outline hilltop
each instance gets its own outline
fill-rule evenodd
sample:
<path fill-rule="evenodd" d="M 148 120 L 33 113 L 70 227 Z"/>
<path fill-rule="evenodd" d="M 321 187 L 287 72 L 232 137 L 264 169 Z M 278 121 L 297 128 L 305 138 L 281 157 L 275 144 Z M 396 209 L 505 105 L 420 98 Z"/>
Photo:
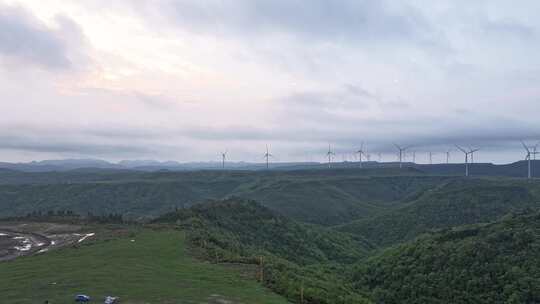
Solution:
<path fill-rule="evenodd" d="M 223 265 L 211 264 L 198 260 L 191 255 L 185 235 L 182 231 L 165 228 L 113 226 L 90 226 L 84 228 L 96 232 L 95 239 L 91 239 L 77 245 L 56 249 L 44 254 L 19 258 L 13 261 L 0 263 L 0 292 L 3 303 L 17 304 L 42 303 L 47 299 L 52 303 L 72 303 L 75 295 L 82 293 L 90 295 L 93 301 L 99 303 L 108 295 L 120 297 L 122 303 L 204 303 L 210 304 L 227 303 L 235 304 L 252 303 L 287 304 L 287 300 L 257 283 L 255 279 L 256 268 L 245 265 Z"/>

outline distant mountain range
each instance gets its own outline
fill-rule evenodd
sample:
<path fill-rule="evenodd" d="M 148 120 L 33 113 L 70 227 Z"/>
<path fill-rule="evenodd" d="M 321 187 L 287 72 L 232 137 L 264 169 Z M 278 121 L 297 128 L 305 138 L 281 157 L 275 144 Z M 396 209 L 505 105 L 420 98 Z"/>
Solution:
<path fill-rule="evenodd" d="M 102 169 L 125 170 L 154 171 L 166 170 L 173 171 L 208 170 L 222 169 L 222 162 L 190 162 L 182 163 L 174 161 L 136 160 L 123 160 L 115 163 L 97 159 L 62 159 L 60 160 L 51 160 L 35 161 L 23 163 L 18 163 L 0 162 L 0 169 L 7 169 L 26 172 L 47 172 L 58 171 L 58 172 L 82 169 Z M 260 163 L 236 162 L 226 162 L 226 168 L 230 170 L 256 170 L 266 168 L 266 164 Z M 270 168 L 274 169 L 279 168 L 288 168 L 318 166 L 320 163 L 298 162 L 290 162 L 286 163 L 274 163 L 270 164 Z"/>
<path fill-rule="evenodd" d="M 222 169 L 222 163 L 217 161 L 205 162 L 190 162 L 182 163 L 175 161 L 135 160 L 123 160 L 115 163 L 97 159 L 63 159 L 59 160 L 51 160 L 35 161 L 24 163 L 18 163 L 0 162 L 0 168 L 25 172 L 62 172 L 76 170 L 133 170 L 150 172 L 161 171 L 181 171 L 214 170 Z M 490 163 L 476 163 L 470 165 L 470 175 L 475 176 L 496 176 L 525 177 L 527 173 L 527 161 L 519 161 L 514 163 L 498 165 Z M 464 165 L 459 163 L 441 164 L 425 164 L 403 163 L 403 166 L 422 173 L 438 175 L 462 175 L 464 171 Z M 324 163 L 314 162 L 275 162 L 268 165 L 271 170 L 304 170 L 327 169 L 328 165 Z M 266 170 L 266 163 L 232 162 L 226 162 L 226 170 Z M 379 162 L 371 161 L 362 163 L 362 168 L 366 169 L 389 168 L 395 168 L 400 165 L 396 162 Z M 351 169 L 360 167 L 358 162 L 346 162 L 332 162 L 332 169 Z M 533 176 L 540 177 L 540 160 L 533 160 L 532 165 Z"/>

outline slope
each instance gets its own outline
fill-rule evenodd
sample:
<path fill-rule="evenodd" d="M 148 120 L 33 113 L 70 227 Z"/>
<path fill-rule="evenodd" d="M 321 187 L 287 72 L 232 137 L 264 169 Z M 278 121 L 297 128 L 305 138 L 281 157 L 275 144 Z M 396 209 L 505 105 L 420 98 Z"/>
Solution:
<path fill-rule="evenodd" d="M 357 267 L 352 278 L 357 289 L 370 293 L 372 300 L 377 303 L 480 303 L 540 303 L 540 213 L 529 215 L 510 216 L 501 221 L 493 224 L 462 227 L 423 237 L 413 242 L 390 249 Z"/>
<path fill-rule="evenodd" d="M 466 224 L 470 224 L 493 221 L 510 212 L 522 210 L 528 208 L 540 208 L 540 203 L 537 196 L 537 185 L 516 181 L 473 179 L 468 180 L 458 179 L 428 191 L 407 205 L 393 211 L 369 219 L 356 221 L 337 227 L 338 230 L 347 232 L 364 237 L 379 246 L 386 246 L 412 239 L 422 233 L 434 229 L 446 228 Z"/>
<path fill-rule="evenodd" d="M 156 223 L 175 223 L 182 229 L 187 231 L 190 242 L 208 261 L 254 264 L 259 266 L 262 281 L 271 289 L 295 302 L 312 303 L 341 303 L 345 304 L 362 303 L 369 303 L 363 296 L 351 290 L 350 286 L 346 284 L 340 274 L 350 265 L 366 256 L 370 244 L 355 240 L 347 234 L 312 225 L 301 224 L 275 213 L 256 202 L 237 199 L 230 199 L 223 201 L 215 201 L 195 205 L 191 208 L 170 213 L 156 219 Z"/>

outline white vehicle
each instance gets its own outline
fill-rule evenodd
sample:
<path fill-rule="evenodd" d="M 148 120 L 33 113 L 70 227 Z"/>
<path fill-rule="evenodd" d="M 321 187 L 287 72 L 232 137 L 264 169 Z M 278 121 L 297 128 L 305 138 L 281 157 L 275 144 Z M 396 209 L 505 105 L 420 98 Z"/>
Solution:
<path fill-rule="evenodd" d="M 107 296 L 105 299 L 104 304 L 115 304 L 119 303 L 119 299 L 120 298 L 116 297 Z"/>

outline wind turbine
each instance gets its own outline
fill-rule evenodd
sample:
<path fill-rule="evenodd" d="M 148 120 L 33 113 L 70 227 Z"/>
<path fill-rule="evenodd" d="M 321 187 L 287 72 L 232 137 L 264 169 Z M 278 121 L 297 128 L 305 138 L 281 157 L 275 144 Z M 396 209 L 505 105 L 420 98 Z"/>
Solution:
<path fill-rule="evenodd" d="M 472 149 L 470 146 L 469 148 L 470 149 L 469 151 L 471 155 L 471 164 L 475 163 L 474 162 L 474 152 L 478 151 L 480 149 Z"/>
<path fill-rule="evenodd" d="M 537 152 L 536 150 L 537 146 L 535 146 L 533 147 L 533 151 L 530 150 L 530 146 L 529 148 L 522 140 L 521 142 L 522 144 L 527 153 L 526 152 L 526 156 L 525 160 L 527 160 L 528 164 L 528 179 L 530 179 L 532 178 L 531 169 L 531 155 L 535 155 L 534 156 L 540 152 Z"/>
<path fill-rule="evenodd" d="M 450 152 L 453 150 L 449 149 L 445 152 L 446 154 L 446 163 L 449 164 L 450 156 Z"/>
<path fill-rule="evenodd" d="M 402 168 L 403 153 L 408 149 L 410 148 L 410 146 L 402 147 L 394 143 L 394 146 L 398 149 L 399 153 L 399 167 Z"/>
<path fill-rule="evenodd" d="M 268 170 L 269 166 L 269 158 L 272 157 L 272 154 L 269 153 L 268 145 L 266 145 L 266 154 L 265 152 L 264 156 L 266 160 L 266 167 Z"/>
<path fill-rule="evenodd" d="M 359 167 L 362 168 L 362 157 L 363 155 L 366 156 L 366 154 L 364 150 L 364 144 L 362 141 L 360 149 L 357 151 L 355 152 L 358 153 L 359 159 Z"/>
<path fill-rule="evenodd" d="M 457 145 L 456 146 L 457 148 L 462 151 L 465 155 L 465 176 L 469 177 L 469 167 L 468 156 L 471 155 L 471 161 L 474 153 L 480 149 L 472 149 L 471 147 L 469 151 L 468 151 L 464 149 Z M 472 161 L 471 162 L 472 164 Z"/>
<path fill-rule="evenodd" d="M 328 146 L 328 153 L 327 151 L 326 155 L 328 158 L 328 168 L 331 168 L 331 164 L 332 156 L 336 155 L 335 154 L 331 149 L 330 144 Z"/>
<path fill-rule="evenodd" d="M 222 169 L 226 168 L 225 167 L 225 163 L 227 152 L 227 150 L 224 150 L 226 151 L 221 153 L 222 159 Z"/>
<path fill-rule="evenodd" d="M 415 163 L 416 157 L 416 151 L 413 151 L 412 154 L 413 159 L 413 163 Z"/>
<path fill-rule="evenodd" d="M 433 164 L 432 157 L 433 159 L 433 155 L 436 154 L 430 151 L 429 154 L 429 160 L 430 164 Z"/>

